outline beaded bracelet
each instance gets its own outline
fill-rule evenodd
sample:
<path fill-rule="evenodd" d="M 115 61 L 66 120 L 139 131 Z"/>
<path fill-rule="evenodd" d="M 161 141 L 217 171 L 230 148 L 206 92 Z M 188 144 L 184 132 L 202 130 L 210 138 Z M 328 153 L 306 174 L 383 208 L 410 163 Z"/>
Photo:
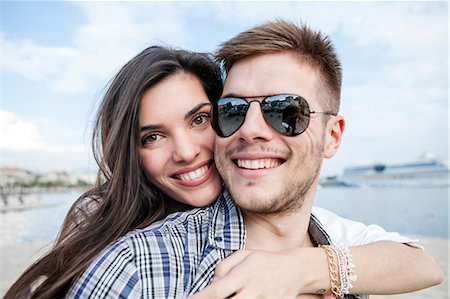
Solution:
<path fill-rule="evenodd" d="M 341 291 L 344 294 L 349 294 L 349 290 L 352 286 L 350 279 L 350 271 L 354 269 L 354 265 L 350 262 L 351 258 L 349 251 L 347 247 L 339 247 L 333 244 L 328 247 L 333 250 L 337 257 L 338 262 Z M 348 255 L 345 253 L 348 252 Z"/>

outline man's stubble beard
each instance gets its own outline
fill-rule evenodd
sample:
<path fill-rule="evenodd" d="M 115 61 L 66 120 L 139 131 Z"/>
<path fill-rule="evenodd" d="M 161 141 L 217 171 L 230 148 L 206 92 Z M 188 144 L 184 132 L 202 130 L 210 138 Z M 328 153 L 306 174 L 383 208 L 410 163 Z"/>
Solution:
<path fill-rule="evenodd" d="M 320 172 L 322 161 L 322 156 L 324 148 L 324 135 L 320 144 L 318 147 L 312 149 L 303 156 L 303 161 L 298 164 L 300 165 L 304 165 L 306 160 L 311 158 L 313 161 L 312 168 L 302 181 L 297 182 L 293 176 L 291 183 L 284 184 L 286 188 L 285 190 L 281 190 L 271 199 L 269 201 L 265 198 L 254 198 L 250 200 L 250 204 L 245 205 L 248 207 L 243 207 L 243 205 L 237 204 L 241 210 L 261 215 L 279 215 L 277 216 L 288 215 L 300 211 L 304 205 L 305 199 L 307 195 L 310 191 Z M 225 180 L 225 184 L 233 199 L 238 198 L 236 193 Z M 247 201 L 250 199 L 245 199 L 242 201 Z"/>

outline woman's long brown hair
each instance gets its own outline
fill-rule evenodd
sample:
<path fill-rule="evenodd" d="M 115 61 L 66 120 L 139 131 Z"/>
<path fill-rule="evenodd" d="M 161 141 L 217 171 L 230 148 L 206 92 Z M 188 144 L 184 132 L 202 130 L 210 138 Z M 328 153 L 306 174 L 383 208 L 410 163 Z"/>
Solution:
<path fill-rule="evenodd" d="M 164 197 L 156 187 L 151 185 L 142 169 L 138 152 L 139 144 L 139 119 L 142 95 L 146 90 L 174 73 L 183 72 L 193 74 L 199 79 L 211 101 L 219 98 L 222 87 L 221 71 L 208 55 L 159 47 L 149 47 L 129 61 L 117 74 L 110 83 L 98 110 L 92 141 L 94 156 L 99 167 L 96 187 L 83 194 L 72 206 L 66 217 L 56 242 L 51 250 L 26 270 L 7 292 L 4 298 L 56 298 L 63 297 L 74 282 L 87 268 L 98 254 L 110 244 L 133 229 L 145 227 L 157 220 L 162 219 L 167 213 L 169 199 Z"/>

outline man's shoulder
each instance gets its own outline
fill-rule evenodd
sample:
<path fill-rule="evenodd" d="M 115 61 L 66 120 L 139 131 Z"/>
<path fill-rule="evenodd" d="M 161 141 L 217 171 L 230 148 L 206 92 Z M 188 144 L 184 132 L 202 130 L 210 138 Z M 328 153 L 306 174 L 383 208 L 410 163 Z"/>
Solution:
<path fill-rule="evenodd" d="M 147 232 L 151 233 L 156 231 L 165 232 L 171 229 L 175 229 L 186 228 L 193 225 L 198 225 L 210 221 L 213 210 L 213 206 L 211 204 L 210 206 L 202 207 L 180 212 L 177 212 L 170 214 L 163 219 L 141 230 L 143 233 Z"/>
<path fill-rule="evenodd" d="M 221 235 L 225 233 L 241 234 L 243 220 L 239 210 L 234 204 L 231 198 L 227 192 L 222 192 L 215 202 L 207 206 L 170 214 L 165 218 L 154 223 L 144 228 L 134 230 L 128 233 L 115 243 L 121 243 L 134 253 L 151 253 L 152 251 L 171 250 L 170 247 L 196 244 L 204 244 L 211 241 L 212 236 Z"/>
<path fill-rule="evenodd" d="M 334 243 L 343 244 L 347 246 L 352 246 L 366 244 L 377 241 L 387 240 L 404 243 L 417 247 L 422 247 L 417 244 L 417 240 L 408 238 L 400 235 L 396 232 L 388 232 L 378 225 L 372 224 L 367 225 L 363 223 L 345 218 L 323 208 L 313 207 L 312 214 L 315 219 L 319 224 L 322 230 L 326 232 Z"/>

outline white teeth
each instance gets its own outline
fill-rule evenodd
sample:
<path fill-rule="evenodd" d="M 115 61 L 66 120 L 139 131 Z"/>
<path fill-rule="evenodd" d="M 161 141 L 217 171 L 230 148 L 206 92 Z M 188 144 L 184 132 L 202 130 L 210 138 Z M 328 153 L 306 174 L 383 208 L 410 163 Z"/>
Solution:
<path fill-rule="evenodd" d="M 260 168 L 264 168 L 265 166 L 265 161 L 264 160 L 260 160 L 258 166 Z"/>
<path fill-rule="evenodd" d="M 178 175 L 179 179 L 185 181 L 194 180 L 199 178 L 204 175 L 207 171 L 208 170 L 208 166 L 206 165 L 204 166 L 199 168 L 193 171 L 186 173 L 185 173 Z"/>
<path fill-rule="evenodd" d="M 238 167 L 242 168 L 251 169 L 255 169 L 274 168 L 282 164 L 281 163 L 281 162 L 271 159 L 248 160 L 239 159 L 238 158 L 237 163 Z"/>

